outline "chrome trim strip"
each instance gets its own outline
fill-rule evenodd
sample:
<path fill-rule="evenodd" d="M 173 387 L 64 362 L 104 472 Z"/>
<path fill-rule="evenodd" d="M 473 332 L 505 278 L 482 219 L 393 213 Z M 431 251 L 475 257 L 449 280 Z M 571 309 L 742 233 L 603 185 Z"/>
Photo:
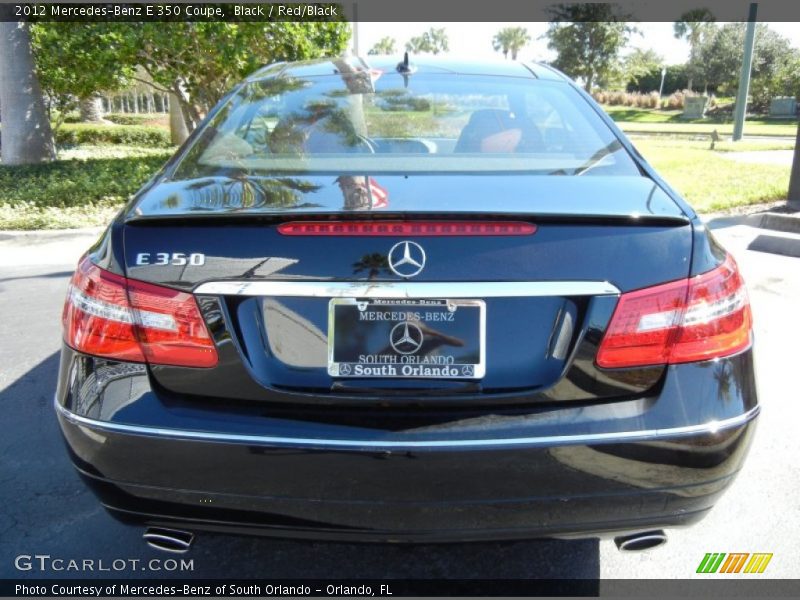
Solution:
<path fill-rule="evenodd" d="M 74 424 L 96 430 L 137 435 L 217 443 L 236 443 L 313 448 L 353 448 L 367 450 L 398 450 L 489 447 L 497 448 L 523 446 L 531 447 L 614 442 L 650 441 L 665 438 L 683 437 L 697 434 L 712 433 L 744 425 L 760 413 L 759 405 L 740 415 L 719 421 L 713 421 L 705 424 L 662 429 L 633 431 L 518 438 L 442 440 L 412 441 L 390 440 L 363 440 L 300 438 L 184 430 L 121 424 L 97 420 L 79 416 L 60 405 L 56 399 L 55 404 L 57 412 Z"/>
<path fill-rule="evenodd" d="M 194 290 L 195 294 L 216 295 L 286 297 L 369 298 L 394 299 L 410 298 L 425 299 L 448 299 L 504 297 L 618 295 L 621 291 L 611 283 L 603 281 L 550 281 L 520 282 L 410 282 L 406 281 L 390 282 L 336 281 L 288 281 L 219 281 L 202 283 Z"/>

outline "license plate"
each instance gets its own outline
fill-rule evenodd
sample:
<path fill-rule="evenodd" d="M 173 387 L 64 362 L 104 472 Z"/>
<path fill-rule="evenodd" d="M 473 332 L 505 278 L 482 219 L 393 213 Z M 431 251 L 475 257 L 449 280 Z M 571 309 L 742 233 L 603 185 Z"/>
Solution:
<path fill-rule="evenodd" d="M 329 302 L 328 371 L 330 376 L 343 378 L 480 379 L 485 373 L 485 302 L 481 300 L 394 300 L 335 298 Z"/>

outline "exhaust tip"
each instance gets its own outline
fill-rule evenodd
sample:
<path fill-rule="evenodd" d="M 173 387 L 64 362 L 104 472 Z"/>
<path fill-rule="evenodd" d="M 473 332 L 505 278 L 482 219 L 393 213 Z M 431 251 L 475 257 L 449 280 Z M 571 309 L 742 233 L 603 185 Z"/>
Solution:
<path fill-rule="evenodd" d="M 147 528 L 143 537 L 148 546 L 158 550 L 172 553 L 181 554 L 188 552 L 192 545 L 194 540 L 194 534 L 185 531 L 154 527 L 152 528 Z"/>
<path fill-rule="evenodd" d="M 667 543 L 667 534 L 662 530 L 651 531 L 633 534 L 614 538 L 615 544 L 620 551 L 630 552 L 643 551 L 652 549 Z"/>

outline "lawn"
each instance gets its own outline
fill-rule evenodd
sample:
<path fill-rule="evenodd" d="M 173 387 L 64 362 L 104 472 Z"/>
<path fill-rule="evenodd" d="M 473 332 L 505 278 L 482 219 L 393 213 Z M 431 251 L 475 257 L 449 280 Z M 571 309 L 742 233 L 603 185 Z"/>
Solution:
<path fill-rule="evenodd" d="M 790 167 L 784 166 L 740 163 L 725 157 L 724 153 L 733 150 L 756 150 L 758 145 L 741 146 L 730 143 L 721 143 L 726 147 L 719 153 L 708 149 L 708 143 L 677 140 L 648 138 L 632 140 L 637 148 L 662 176 L 700 212 L 716 211 L 736 206 L 785 199 L 788 189 Z"/>
<path fill-rule="evenodd" d="M 716 129 L 721 136 L 731 136 L 733 131 L 733 123 L 731 119 L 725 119 L 709 117 L 701 120 L 686 120 L 682 118 L 680 110 L 669 110 L 641 109 L 622 106 L 603 106 L 603 108 L 622 129 L 627 132 L 662 134 L 709 134 Z M 746 135 L 795 137 L 798 125 L 796 121 L 781 119 L 749 118 L 745 121 L 744 131 Z"/>

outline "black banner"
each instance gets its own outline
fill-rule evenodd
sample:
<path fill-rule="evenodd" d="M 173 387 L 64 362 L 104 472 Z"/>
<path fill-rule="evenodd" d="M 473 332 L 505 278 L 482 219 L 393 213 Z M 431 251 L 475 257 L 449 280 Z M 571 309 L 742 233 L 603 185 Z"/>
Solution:
<path fill-rule="evenodd" d="M 228 3 L 209 0 L 143 3 L 68 3 L 50 2 L 20 3 L 0 0 L 0 21 L 65 21 L 76 22 L 109 21 L 129 22 L 170 21 L 200 22 L 217 21 L 237 22 L 254 21 L 292 21 L 341 20 L 367 22 L 541 22 L 551 20 L 553 6 L 564 2 L 553 1 L 489 0 L 369 0 L 333 2 L 260 2 L 256 0 Z M 746 21 L 751 0 L 671 0 L 667 2 L 645 2 L 638 0 L 618 0 L 611 3 L 620 20 L 648 22 L 674 22 L 690 9 L 707 8 L 718 22 Z M 795 0 L 759 0 L 758 17 L 761 22 L 800 22 L 800 3 Z"/>
<path fill-rule="evenodd" d="M 592 579 L 558 580 L 547 579 L 449 580 L 234 580 L 182 579 L 149 580 L 145 579 L 120 579 L 98 580 L 76 579 L 0 580 L 0 597 L 76 597 L 80 598 L 131 597 L 227 598 L 286 597 L 389 598 L 395 600 L 405 597 L 602 597 L 643 598 L 667 597 L 700 598 L 761 597 L 800 597 L 800 581 L 793 579 L 760 579 L 746 578 L 718 579 L 710 577 L 699 579 L 646 580 L 627 579 L 601 580 Z"/>
<path fill-rule="evenodd" d="M 598 582 L 594 580 L 351 580 L 347 581 L 313 580 L 167 580 L 160 581 L 135 580 L 1 580 L 0 585 L 0 596 L 17 597 L 234 597 L 376 597 L 389 598 L 426 596 L 521 597 L 590 597 L 598 595 Z"/>

